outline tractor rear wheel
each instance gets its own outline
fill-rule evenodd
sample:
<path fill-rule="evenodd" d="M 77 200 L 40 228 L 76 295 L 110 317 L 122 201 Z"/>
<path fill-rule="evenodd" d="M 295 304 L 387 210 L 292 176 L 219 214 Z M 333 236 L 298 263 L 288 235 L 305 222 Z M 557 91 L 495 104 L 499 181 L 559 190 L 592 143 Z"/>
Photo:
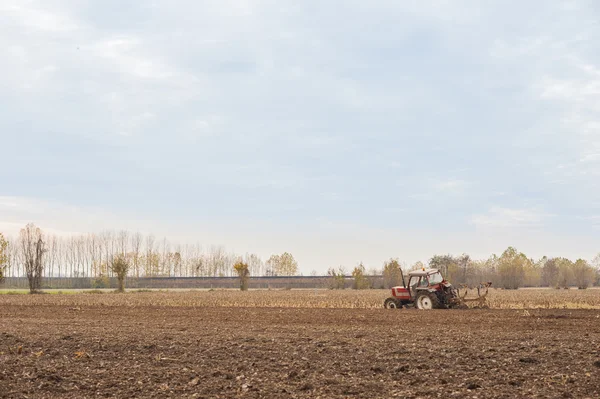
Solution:
<path fill-rule="evenodd" d="M 440 308 L 440 304 L 439 300 L 435 294 L 436 293 L 425 292 L 421 292 L 417 294 L 416 301 L 415 300 L 417 309 L 427 310 L 436 309 Z"/>
<path fill-rule="evenodd" d="M 401 303 L 398 299 L 394 298 L 387 298 L 384 303 L 384 308 L 389 309 L 395 309 L 402 308 L 402 304 Z"/>

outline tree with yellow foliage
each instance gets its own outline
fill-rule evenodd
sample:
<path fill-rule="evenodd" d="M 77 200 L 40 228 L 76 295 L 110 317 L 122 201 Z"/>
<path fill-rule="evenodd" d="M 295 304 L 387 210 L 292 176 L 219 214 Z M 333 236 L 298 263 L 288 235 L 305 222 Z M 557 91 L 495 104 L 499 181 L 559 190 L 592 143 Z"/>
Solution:
<path fill-rule="evenodd" d="M 297 274 L 298 268 L 298 264 L 293 255 L 285 251 L 282 255 L 272 255 L 266 263 L 267 266 L 272 274 L 278 276 L 292 276 Z"/>
<path fill-rule="evenodd" d="M 243 291 L 247 291 L 248 289 L 248 282 L 250 274 L 248 264 L 240 260 L 240 261 L 236 262 L 236 263 L 233 267 L 236 272 L 237 273 L 240 280 L 240 290 Z"/>
<path fill-rule="evenodd" d="M 573 283 L 574 278 L 573 273 L 573 267 L 574 263 L 570 260 L 566 258 L 555 258 L 556 263 L 558 268 L 558 287 L 565 288 L 563 289 L 568 289 Z"/>
<path fill-rule="evenodd" d="M 8 262 L 8 243 L 6 239 L 4 237 L 2 233 L 0 233 L 0 283 L 2 283 L 4 279 L 5 273 L 4 275 L 4 271 Z"/>
<path fill-rule="evenodd" d="M 355 289 L 365 289 L 370 288 L 370 284 L 369 280 L 365 277 L 366 269 L 362 262 L 356 267 L 355 267 L 352 273 L 352 277 L 354 278 L 353 287 Z"/>
<path fill-rule="evenodd" d="M 529 267 L 530 261 L 523 253 L 519 252 L 513 247 L 508 247 L 502 254 L 498 260 L 498 272 L 501 282 L 501 286 L 507 289 L 517 289 L 523 285 L 523 280 L 525 276 L 525 270 Z"/>
<path fill-rule="evenodd" d="M 384 288 L 389 288 L 401 285 L 403 284 L 402 279 L 401 267 L 399 261 L 396 259 L 391 259 L 384 264 L 383 273 Z"/>
<path fill-rule="evenodd" d="M 585 289 L 589 287 L 594 282 L 595 272 L 594 268 L 590 266 L 588 262 L 582 259 L 578 259 L 572 266 L 573 274 L 574 281 L 579 289 Z"/>

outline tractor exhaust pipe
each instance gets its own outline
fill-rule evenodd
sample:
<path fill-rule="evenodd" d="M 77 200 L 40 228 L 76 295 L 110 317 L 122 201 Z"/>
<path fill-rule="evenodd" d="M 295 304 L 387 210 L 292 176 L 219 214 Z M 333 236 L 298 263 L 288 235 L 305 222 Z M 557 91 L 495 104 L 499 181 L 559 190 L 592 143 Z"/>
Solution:
<path fill-rule="evenodd" d="M 407 288 L 403 273 L 402 268 L 403 267 L 399 266 L 402 282 L 404 288 Z"/>

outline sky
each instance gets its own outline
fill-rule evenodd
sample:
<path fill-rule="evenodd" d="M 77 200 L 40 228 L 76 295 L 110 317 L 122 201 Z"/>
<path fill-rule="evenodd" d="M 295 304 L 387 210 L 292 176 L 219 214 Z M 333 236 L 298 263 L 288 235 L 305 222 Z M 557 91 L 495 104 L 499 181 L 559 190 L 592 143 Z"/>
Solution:
<path fill-rule="evenodd" d="M 468 254 L 479 259 L 513 246 L 532 257 L 557 256 L 592 258 L 600 249 L 600 4 L 596 1 L 391 1 L 274 0 L 134 1 L 110 0 L 3 0 L 0 4 L 0 159 L 0 231 L 13 236 L 29 221 L 52 233 L 65 234 L 127 229 L 179 241 L 219 245 L 240 253 L 255 252 L 267 259 L 272 253 L 292 252 L 304 273 L 343 265 L 348 269 L 361 262 L 376 268 L 392 256 L 410 264 L 438 253 Z"/>

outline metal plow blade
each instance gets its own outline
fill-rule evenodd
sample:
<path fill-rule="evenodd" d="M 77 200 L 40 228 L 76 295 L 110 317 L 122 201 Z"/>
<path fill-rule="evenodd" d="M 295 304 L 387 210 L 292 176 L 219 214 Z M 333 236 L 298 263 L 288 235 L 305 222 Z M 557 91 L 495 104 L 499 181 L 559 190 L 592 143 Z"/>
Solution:
<path fill-rule="evenodd" d="M 475 288 L 477 293 L 477 297 L 466 298 L 472 288 L 464 284 L 463 284 L 457 289 L 456 306 L 454 307 L 461 308 L 467 308 L 469 307 L 468 303 L 472 303 L 474 308 L 489 308 L 486 298 L 489 292 L 489 288 L 492 284 L 491 282 L 487 282 L 478 284 Z"/>

